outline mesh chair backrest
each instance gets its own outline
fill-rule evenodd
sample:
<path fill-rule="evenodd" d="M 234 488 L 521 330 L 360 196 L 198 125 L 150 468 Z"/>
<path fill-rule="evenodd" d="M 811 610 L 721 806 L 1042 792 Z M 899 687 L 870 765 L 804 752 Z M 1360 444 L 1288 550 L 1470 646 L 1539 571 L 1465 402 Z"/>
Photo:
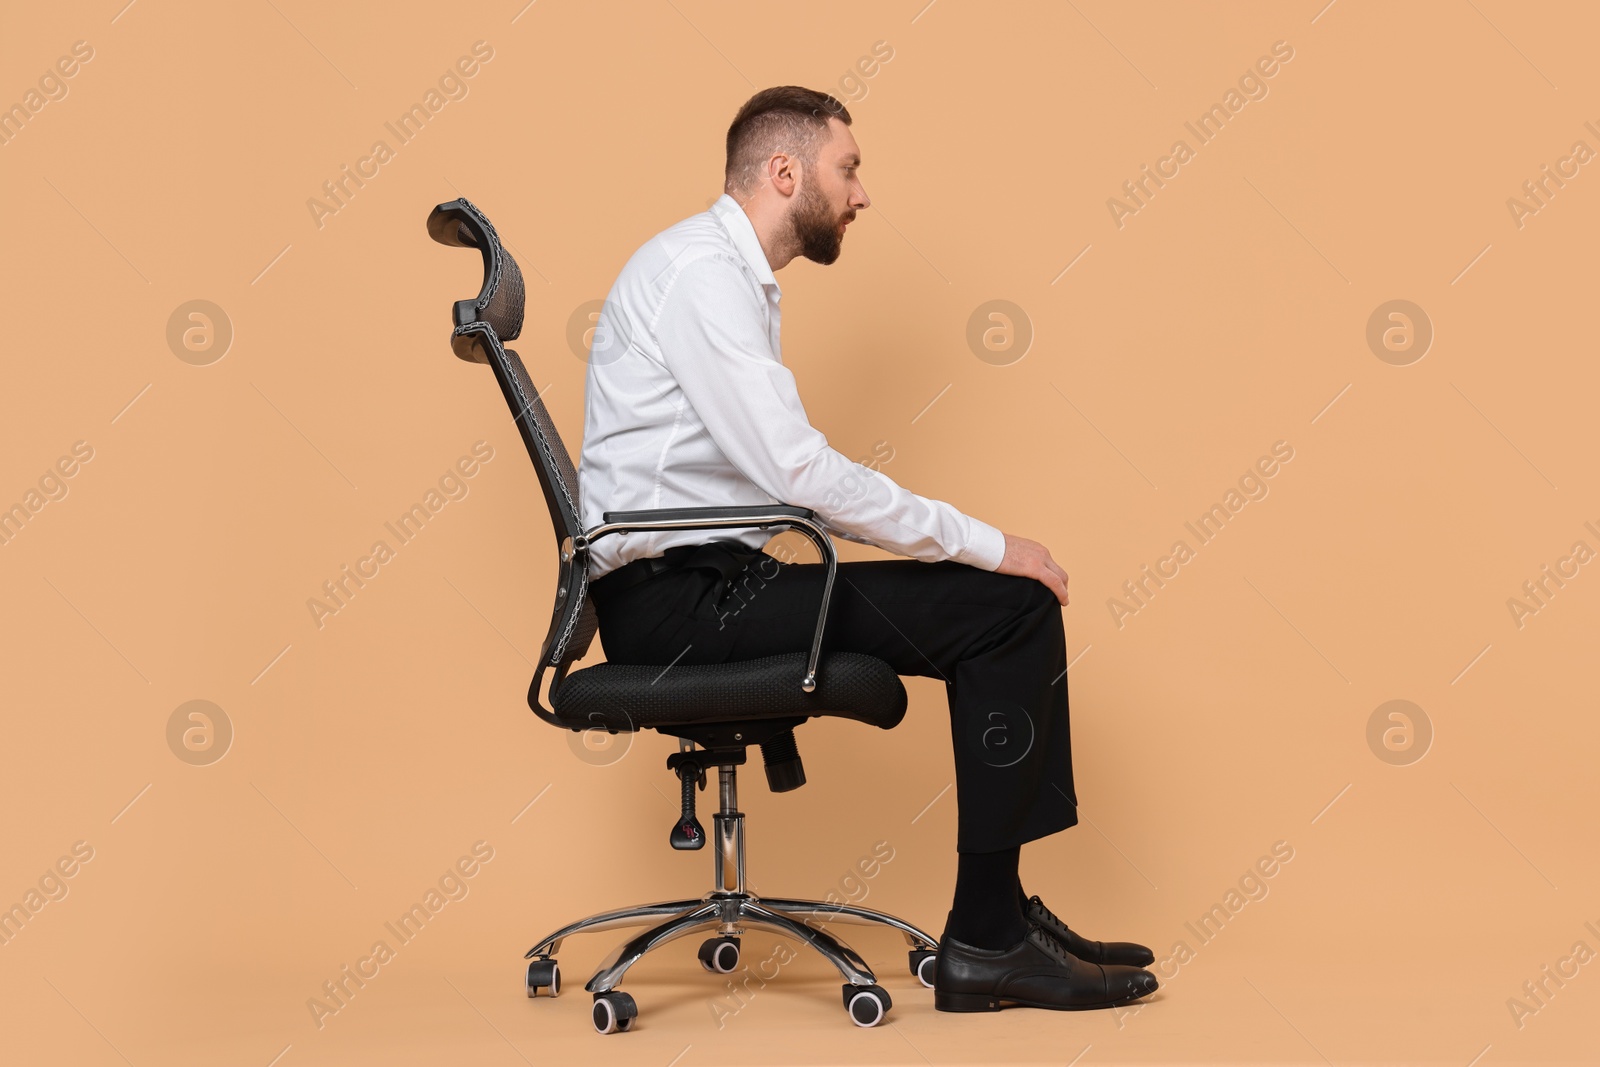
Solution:
<path fill-rule="evenodd" d="M 587 594 L 586 556 L 575 556 L 571 546 L 582 532 L 576 470 L 543 401 L 516 352 L 502 348 L 491 333 L 491 362 L 529 453 L 533 457 L 561 551 L 557 580 L 557 593 L 549 632 L 542 650 L 543 663 L 560 668 L 584 656 L 597 629 L 597 616 Z"/>
<path fill-rule="evenodd" d="M 504 348 L 503 341 L 518 336 L 523 321 L 525 294 L 521 273 L 511 255 L 504 250 L 492 225 L 469 201 L 461 199 L 437 206 L 427 221 L 430 235 L 444 245 L 478 248 L 483 255 L 485 278 L 478 298 L 456 303 L 452 349 L 461 359 L 490 364 L 537 472 L 560 550 L 556 596 L 550 628 L 541 651 L 540 674 L 545 667 L 562 669 L 586 653 L 597 628 L 597 617 L 587 597 L 587 575 L 583 557 L 571 551 L 582 532 L 577 471 L 544 403 L 517 352 Z"/>

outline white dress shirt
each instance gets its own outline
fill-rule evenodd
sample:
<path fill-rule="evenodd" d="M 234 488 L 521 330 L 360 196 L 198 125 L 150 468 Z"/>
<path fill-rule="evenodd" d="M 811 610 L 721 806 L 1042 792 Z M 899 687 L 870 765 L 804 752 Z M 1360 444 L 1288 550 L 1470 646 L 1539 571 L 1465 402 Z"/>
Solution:
<path fill-rule="evenodd" d="M 579 467 L 581 517 L 585 529 L 599 525 L 604 511 L 780 503 L 812 509 L 831 533 L 924 561 L 954 560 L 992 571 L 1002 563 L 1004 533 L 940 500 L 922 497 L 833 449 L 805 415 L 793 374 L 781 363 L 779 288 L 752 224 L 736 200 L 724 193 L 710 208 L 663 231 L 641 246 L 620 272 L 596 322 L 586 379 L 585 425 Z M 759 549 L 774 531 L 716 529 L 612 534 L 595 545 L 588 568 L 593 579 L 637 558 L 659 555 L 669 547 L 729 538 Z"/>

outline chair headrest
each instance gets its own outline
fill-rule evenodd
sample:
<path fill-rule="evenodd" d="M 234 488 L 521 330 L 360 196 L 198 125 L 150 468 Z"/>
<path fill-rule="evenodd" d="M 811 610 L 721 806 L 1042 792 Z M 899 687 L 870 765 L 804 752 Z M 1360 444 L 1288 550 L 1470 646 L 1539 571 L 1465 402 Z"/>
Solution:
<path fill-rule="evenodd" d="M 462 198 L 435 206 L 428 216 L 427 228 L 431 239 L 448 246 L 476 248 L 482 254 L 484 278 L 477 298 L 455 302 L 453 309 L 454 331 L 451 348 L 459 358 L 472 362 L 486 363 L 490 360 L 479 330 L 463 329 L 477 323 L 487 324 L 502 342 L 508 342 L 520 336 L 525 314 L 525 287 L 522 274 L 513 257 L 503 246 L 493 225 L 470 201 Z"/>

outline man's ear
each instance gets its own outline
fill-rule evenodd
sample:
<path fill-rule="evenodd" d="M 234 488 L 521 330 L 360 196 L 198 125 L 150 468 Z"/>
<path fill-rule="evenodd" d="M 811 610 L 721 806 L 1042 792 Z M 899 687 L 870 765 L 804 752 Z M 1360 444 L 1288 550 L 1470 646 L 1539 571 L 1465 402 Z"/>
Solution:
<path fill-rule="evenodd" d="M 769 160 L 767 169 L 769 182 L 777 192 L 786 197 L 793 196 L 796 191 L 800 175 L 801 161 L 784 153 L 776 153 Z"/>

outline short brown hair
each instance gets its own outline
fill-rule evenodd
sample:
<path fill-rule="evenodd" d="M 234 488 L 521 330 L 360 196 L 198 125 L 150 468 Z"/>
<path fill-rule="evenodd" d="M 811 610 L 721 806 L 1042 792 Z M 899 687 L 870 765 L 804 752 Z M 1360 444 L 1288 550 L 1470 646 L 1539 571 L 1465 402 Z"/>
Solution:
<path fill-rule="evenodd" d="M 829 94 L 797 86 L 780 86 L 759 91 L 742 106 L 729 128 L 726 141 L 725 187 L 729 191 L 750 191 L 757 183 L 759 171 L 773 154 L 781 151 L 795 155 L 805 164 L 813 163 L 830 118 L 837 118 L 848 127 L 853 121 L 843 102 Z"/>

